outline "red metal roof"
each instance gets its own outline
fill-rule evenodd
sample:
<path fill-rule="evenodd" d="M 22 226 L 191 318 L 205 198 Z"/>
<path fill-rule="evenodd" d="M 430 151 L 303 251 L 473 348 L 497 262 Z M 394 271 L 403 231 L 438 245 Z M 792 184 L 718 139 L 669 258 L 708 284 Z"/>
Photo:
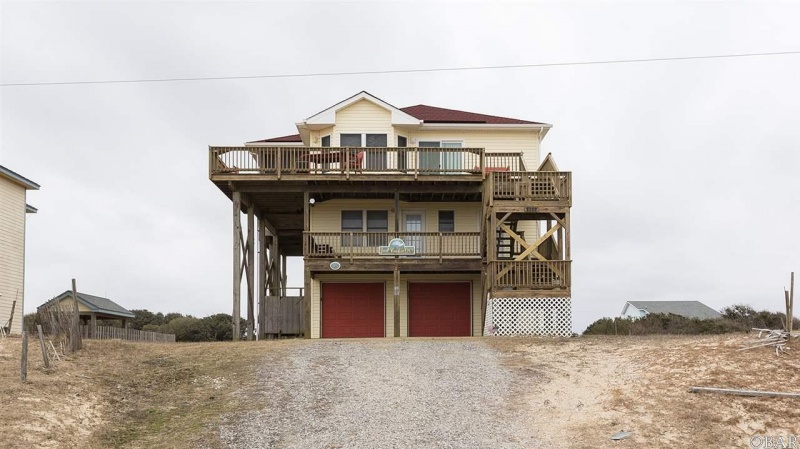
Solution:
<path fill-rule="evenodd" d="M 425 123 L 451 123 L 474 124 L 524 124 L 539 125 L 544 123 L 489 115 L 423 105 L 412 106 L 399 109 Z M 299 142 L 303 142 L 299 134 L 271 138 L 249 142 L 250 143 Z"/>
<path fill-rule="evenodd" d="M 402 108 L 402 111 L 427 123 L 464 123 L 487 124 L 542 124 L 542 123 L 503 117 L 482 114 L 456 110 L 423 105 L 418 105 Z"/>
<path fill-rule="evenodd" d="M 291 135 L 284 136 L 271 138 L 260 140 L 248 142 L 248 143 L 275 142 L 302 142 L 300 134 L 295 134 Z"/>

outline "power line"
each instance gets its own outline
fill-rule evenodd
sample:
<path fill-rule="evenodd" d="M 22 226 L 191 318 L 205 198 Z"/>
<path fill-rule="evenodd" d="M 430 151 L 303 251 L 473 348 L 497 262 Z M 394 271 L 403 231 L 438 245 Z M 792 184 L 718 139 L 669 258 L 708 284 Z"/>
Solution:
<path fill-rule="evenodd" d="M 486 66 L 456 67 L 412 69 L 339 72 L 329 72 L 285 74 L 238 76 L 204 77 L 170 78 L 80 81 L 49 82 L 11 83 L 1 83 L 0 87 L 39 86 L 70 85 L 147 83 L 228 80 L 264 79 L 285 78 L 324 77 L 359 75 L 372 75 L 442 72 L 514 69 L 576 66 L 622 64 L 717 59 L 723 59 L 749 57 L 760 57 L 790 55 L 798 55 L 800 51 L 786 51 L 782 52 L 747 53 L 673 57 L 608 60 L 565 62 L 510 65 Z"/>

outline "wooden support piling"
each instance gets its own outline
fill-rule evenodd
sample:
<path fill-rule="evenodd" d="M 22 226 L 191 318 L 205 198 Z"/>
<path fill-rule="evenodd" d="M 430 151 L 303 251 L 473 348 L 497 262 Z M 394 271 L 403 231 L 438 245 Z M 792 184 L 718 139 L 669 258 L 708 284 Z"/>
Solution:
<path fill-rule="evenodd" d="M 311 279 L 310 270 L 306 267 L 304 270 L 304 319 L 304 338 L 311 338 Z M 308 191 L 305 191 L 303 204 L 304 208 L 304 213 L 303 228 L 304 234 L 310 231 L 311 216 L 310 215 L 310 195 Z"/>
<path fill-rule="evenodd" d="M 266 295 L 267 275 L 266 271 L 267 261 L 266 243 L 267 241 L 265 219 L 261 214 L 258 219 L 259 257 L 258 268 L 258 338 L 262 339 L 266 337 L 265 328 L 266 330 Z"/>
<path fill-rule="evenodd" d="M 254 309 L 255 287 L 254 276 L 255 250 L 254 246 L 255 228 L 255 207 L 251 199 L 247 212 L 247 264 L 246 276 L 247 284 L 247 339 L 252 341 L 254 338 L 253 332 L 255 323 Z"/>
<path fill-rule="evenodd" d="M 237 341 L 241 338 L 240 319 L 241 315 L 240 306 L 241 294 L 240 290 L 241 286 L 241 223 L 240 219 L 241 207 L 241 193 L 235 190 L 232 194 L 233 216 L 233 297 L 232 324 L 232 337 L 233 341 Z"/>
<path fill-rule="evenodd" d="M 394 337 L 400 337 L 400 296 L 399 292 L 400 288 L 400 281 L 399 268 L 396 261 L 393 274 L 393 295 L 394 317 Z"/>

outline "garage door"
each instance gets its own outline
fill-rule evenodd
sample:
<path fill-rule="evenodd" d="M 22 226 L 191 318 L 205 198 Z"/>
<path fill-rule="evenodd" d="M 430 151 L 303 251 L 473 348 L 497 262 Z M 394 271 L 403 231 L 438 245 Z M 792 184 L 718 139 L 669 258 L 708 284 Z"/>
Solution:
<path fill-rule="evenodd" d="M 321 292 L 321 302 L 322 338 L 384 337 L 384 283 L 322 283 Z"/>
<path fill-rule="evenodd" d="M 471 336 L 471 327 L 470 305 L 471 299 L 471 286 L 469 282 L 461 282 L 457 283 L 409 283 L 409 336 Z"/>

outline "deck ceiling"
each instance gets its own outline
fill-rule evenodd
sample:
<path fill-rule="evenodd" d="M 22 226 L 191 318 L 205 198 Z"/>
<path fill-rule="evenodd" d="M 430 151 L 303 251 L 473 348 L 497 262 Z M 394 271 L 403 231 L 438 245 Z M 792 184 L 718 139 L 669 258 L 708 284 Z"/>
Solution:
<path fill-rule="evenodd" d="M 353 182 L 291 183 L 284 181 L 268 181 L 246 182 L 214 181 L 218 188 L 230 199 L 234 189 L 242 192 L 243 212 L 247 211 L 247 206 L 251 201 L 255 206 L 257 215 L 263 215 L 278 233 L 283 254 L 290 256 L 302 256 L 302 243 L 304 200 L 305 191 L 318 202 L 327 201 L 337 198 L 379 198 L 392 199 L 396 190 L 402 202 L 476 202 L 481 200 L 481 182 L 434 182 L 420 181 L 412 183 L 370 182 Z"/>

